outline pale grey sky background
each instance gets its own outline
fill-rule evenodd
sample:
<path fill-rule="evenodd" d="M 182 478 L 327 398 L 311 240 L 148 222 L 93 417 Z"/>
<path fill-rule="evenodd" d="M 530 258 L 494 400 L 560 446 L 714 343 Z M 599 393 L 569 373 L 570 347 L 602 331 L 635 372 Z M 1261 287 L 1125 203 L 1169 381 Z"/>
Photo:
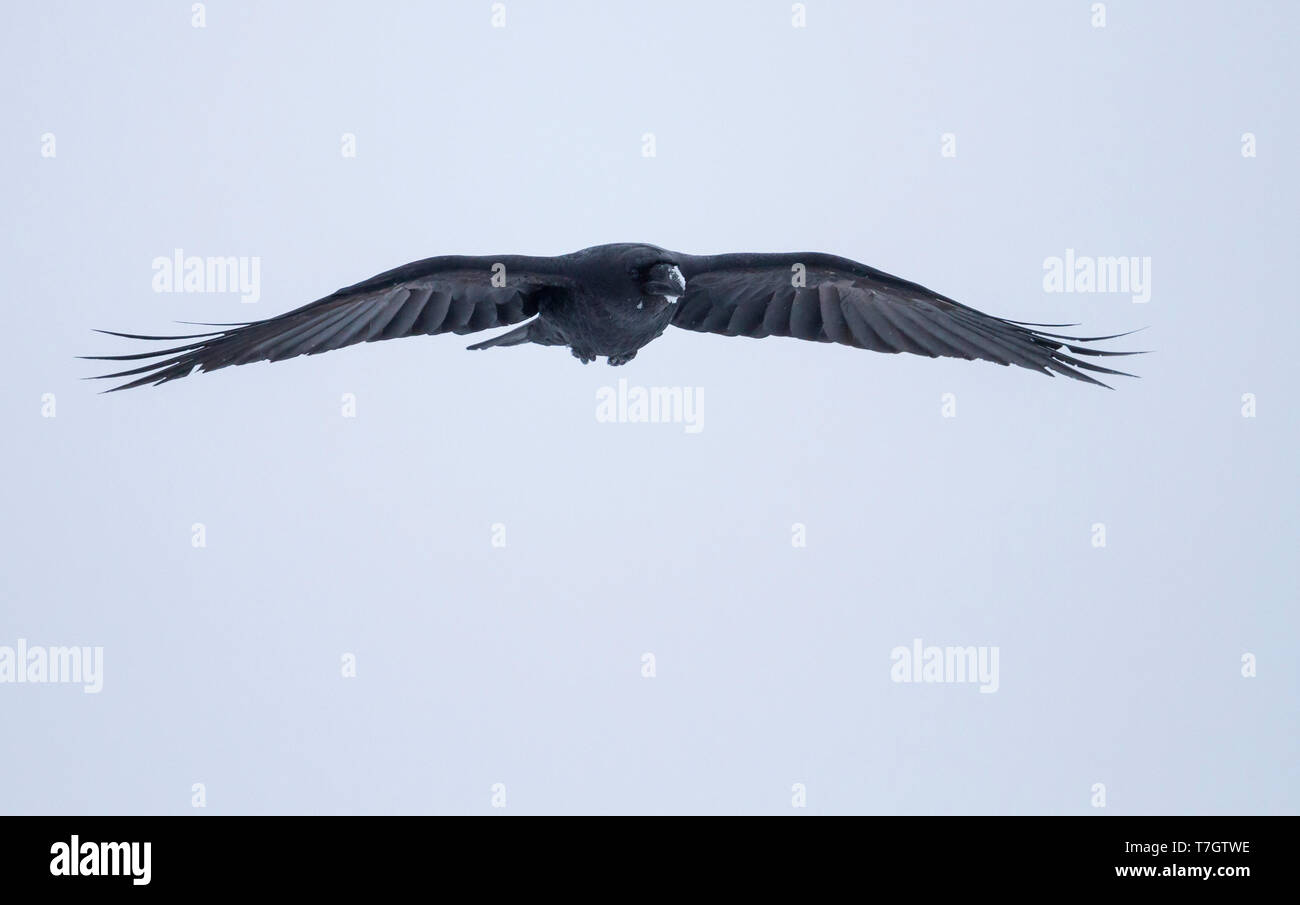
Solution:
<path fill-rule="evenodd" d="M 5 305 L 0 645 L 102 645 L 105 688 L 0 684 L 0 813 L 492 813 L 492 784 L 506 784 L 506 813 L 1295 813 L 1300 807 L 1296 434 L 1297 4 L 1109 2 L 1101 29 L 1087 3 L 807 3 L 807 28 L 792 28 L 789 2 L 506 2 L 506 28 L 492 28 L 490 2 L 206 4 L 206 28 L 192 28 L 189 2 L 5 4 L 0 24 Z M 580 365 L 563 350 L 524 346 L 470 354 L 456 335 L 386 342 L 104 397 L 77 355 L 135 350 L 90 328 L 167 333 L 175 320 L 235 321 L 272 315 L 399 264 L 439 253 L 560 253 L 607 241 L 645 241 L 688 252 L 822 250 L 853 257 L 1004 317 L 1084 324 L 1084 335 L 1150 328 L 1112 347 L 1154 348 L 1112 392 L 987 364 L 881 355 L 791 340 L 750 341 L 671 331 L 623 369 Z M 999 647 L 999 689 L 891 682 L 891 649 L 913 642 Z M 174 251 L 261 258 L 261 298 L 152 292 L 152 260 Z M 703 429 L 596 421 L 595 392 L 617 382 L 704 388 Z M 1066 253 L 1150 257 L 1152 295 L 1044 293 L 1043 260 Z M 191 808 L 192 784 L 205 785 L 207 810 Z M 340 677 L 343 654 L 356 655 L 357 677 Z M 206 548 L 191 546 L 192 524 L 206 525 Z"/>

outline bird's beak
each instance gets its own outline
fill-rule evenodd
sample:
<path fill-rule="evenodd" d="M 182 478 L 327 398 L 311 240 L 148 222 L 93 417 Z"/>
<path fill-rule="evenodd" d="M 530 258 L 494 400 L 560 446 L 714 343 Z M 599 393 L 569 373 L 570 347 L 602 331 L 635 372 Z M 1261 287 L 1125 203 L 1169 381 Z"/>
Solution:
<path fill-rule="evenodd" d="M 645 288 L 646 294 L 680 297 L 685 293 L 686 281 L 677 265 L 659 264 L 650 268 Z"/>

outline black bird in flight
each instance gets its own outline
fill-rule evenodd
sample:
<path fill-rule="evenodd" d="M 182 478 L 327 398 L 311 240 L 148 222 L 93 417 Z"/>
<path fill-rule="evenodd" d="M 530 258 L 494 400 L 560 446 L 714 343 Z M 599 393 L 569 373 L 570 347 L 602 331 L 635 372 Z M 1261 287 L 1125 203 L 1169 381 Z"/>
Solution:
<path fill-rule="evenodd" d="M 133 379 L 112 390 L 176 381 L 192 372 L 321 353 L 357 343 L 425 334 L 464 334 L 521 323 L 517 328 L 467 347 L 473 350 L 530 343 L 568 347 L 584 364 L 604 355 L 610 365 L 624 365 L 670 325 L 692 331 L 747 337 L 787 336 L 883 352 L 979 359 L 1107 386 L 1084 372 L 1134 376 L 1073 357 L 1136 354 L 1099 350 L 1082 344 L 1124 336 L 1073 337 L 1031 329 L 1074 325 L 1030 324 L 987 315 L 923 287 L 847 259 L 820 253 L 685 255 L 647 244 L 600 245 L 562 256 L 441 256 L 401 266 L 271 319 L 235 324 L 209 324 L 228 329 L 184 336 L 153 336 L 99 331 L 135 340 L 192 340 L 180 346 L 126 355 L 86 357 L 114 361 L 154 359 L 143 365 L 101 377 Z"/>

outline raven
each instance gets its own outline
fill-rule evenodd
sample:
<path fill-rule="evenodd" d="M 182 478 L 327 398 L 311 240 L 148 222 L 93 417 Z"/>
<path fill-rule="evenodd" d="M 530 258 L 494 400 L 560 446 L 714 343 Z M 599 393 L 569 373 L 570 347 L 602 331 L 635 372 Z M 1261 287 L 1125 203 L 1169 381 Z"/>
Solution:
<path fill-rule="evenodd" d="M 95 378 L 135 378 L 111 390 L 165 383 L 201 370 L 315 354 L 357 343 L 424 334 L 469 333 L 521 323 L 517 328 L 467 347 L 472 350 L 529 343 L 568 347 L 584 364 L 604 355 L 611 366 L 626 364 L 670 325 L 692 331 L 747 337 L 787 336 L 877 351 L 992 361 L 1107 386 L 1084 372 L 1133 376 L 1073 357 L 1136 354 L 1099 350 L 1082 344 L 1124 336 L 1072 337 L 1031 328 L 1073 326 L 1012 321 L 984 314 L 921 286 L 845 258 L 821 253 L 742 253 L 701 256 L 680 254 L 646 244 L 624 243 L 595 246 L 565 256 L 441 256 L 406 264 L 276 317 L 251 322 L 207 325 L 227 329 L 176 337 L 98 331 L 133 340 L 194 340 L 182 345 L 142 353 L 87 358 L 118 361 L 154 359 L 145 365 Z"/>

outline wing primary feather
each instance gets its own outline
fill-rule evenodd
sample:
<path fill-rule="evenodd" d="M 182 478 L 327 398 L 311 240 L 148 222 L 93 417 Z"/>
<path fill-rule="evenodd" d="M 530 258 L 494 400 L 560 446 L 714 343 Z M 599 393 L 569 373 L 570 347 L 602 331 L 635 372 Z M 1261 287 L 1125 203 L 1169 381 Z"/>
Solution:
<path fill-rule="evenodd" d="M 385 328 L 383 332 L 382 339 L 396 338 L 408 335 L 411 327 L 419 317 L 432 294 L 432 287 L 417 287 L 411 288 L 407 299 L 402 307 Z"/>
<path fill-rule="evenodd" d="M 841 299 L 844 318 L 859 347 L 877 352 L 892 353 L 897 351 L 888 345 L 877 333 L 863 315 L 861 308 L 853 295 L 843 295 Z"/>
<path fill-rule="evenodd" d="M 196 343 L 188 345 L 166 349 L 130 354 L 102 356 L 76 356 L 77 358 L 85 360 L 125 361 L 132 360 L 141 360 L 147 358 L 158 358 L 164 356 L 192 350 L 203 347 L 204 343 Z"/>
<path fill-rule="evenodd" d="M 146 340 L 161 341 L 179 339 L 201 338 L 221 335 L 228 331 L 217 331 L 205 333 L 186 335 L 149 335 L 133 334 L 99 329 L 95 329 L 93 332 L 124 338 Z"/>
<path fill-rule="evenodd" d="M 937 353 L 924 346 L 908 333 L 898 317 L 901 306 L 892 305 L 887 299 L 877 306 L 877 310 L 881 318 L 889 323 L 895 329 L 895 334 L 901 342 L 903 351 L 930 357 L 937 357 Z"/>
<path fill-rule="evenodd" d="M 282 334 L 272 334 L 248 348 L 246 354 L 257 354 L 258 358 L 264 358 L 273 361 L 308 353 L 319 337 L 338 326 L 340 322 L 364 310 L 365 301 L 342 305 L 315 318 L 309 318 Z"/>
<path fill-rule="evenodd" d="M 996 353 L 985 348 L 981 348 L 973 334 L 963 333 L 960 327 L 946 318 L 941 319 L 937 310 L 929 306 L 921 305 L 908 311 L 909 316 L 920 322 L 922 328 L 938 334 L 940 338 L 955 350 L 954 356 L 968 360 L 977 359 L 990 360 L 998 364 L 1007 365 L 1011 363 Z"/>
<path fill-rule="evenodd" d="M 939 350 L 941 355 L 969 360 L 973 357 L 980 358 L 985 356 L 977 354 L 973 356 L 967 351 L 964 343 L 941 325 L 934 322 L 923 314 L 919 306 L 899 305 L 892 311 L 898 317 L 906 320 L 913 324 L 916 331 L 928 336 L 930 340 Z"/>

